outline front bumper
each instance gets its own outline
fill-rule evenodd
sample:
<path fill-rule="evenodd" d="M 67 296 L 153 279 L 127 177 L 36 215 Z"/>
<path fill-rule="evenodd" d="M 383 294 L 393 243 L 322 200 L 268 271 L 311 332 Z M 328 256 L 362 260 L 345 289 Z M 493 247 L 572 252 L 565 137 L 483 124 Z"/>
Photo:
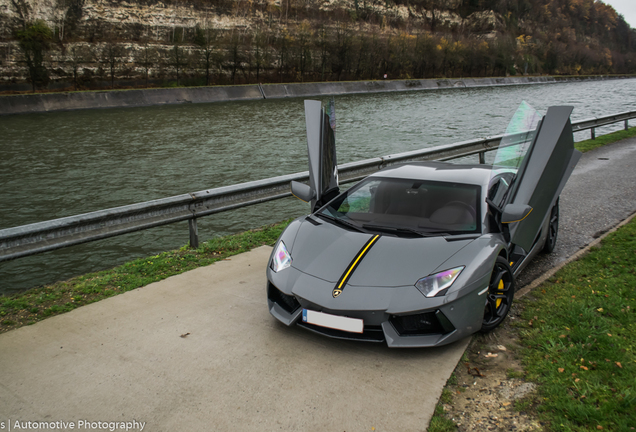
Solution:
<path fill-rule="evenodd" d="M 292 278 L 294 283 L 282 285 L 303 287 L 296 290 L 292 289 L 287 293 L 272 282 L 279 275 L 268 272 L 267 296 L 270 313 L 277 319 L 288 326 L 296 324 L 306 329 L 329 337 L 348 340 L 359 340 L 371 342 L 384 342 L 390 347 L 430 347 L 448 344 L 461 339 L 481 329 L 485 299 L 475 293 L 451 300 L 445 297 L 428 299 L 421 295 L 415 287 L 397 287 L 387 288 L 367 287 L 348 287 L 346 291 L 354 300 L 334 299 L 311 294 L 328 292 L 331 298 L 331 283 L 306 275 L 294 269 L 288 274 L 297 273 Z M 302 309 L 307 309 L 340 316 L 362 319 L 364 323 L 363 333 L 354 333 L 317 326 L 302 321 Z M 343 308 L 333 307 L 342 304 Z"/>

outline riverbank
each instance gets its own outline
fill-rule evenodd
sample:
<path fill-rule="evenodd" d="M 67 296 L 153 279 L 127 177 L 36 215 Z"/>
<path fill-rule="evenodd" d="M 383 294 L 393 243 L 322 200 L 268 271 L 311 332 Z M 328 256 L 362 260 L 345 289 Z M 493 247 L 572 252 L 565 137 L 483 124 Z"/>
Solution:
<path fill-rule="evenodd" d="M 73 92 L 28 94 L 0 96 L 0 115 L 5 115 L 102 108 L 142 107 L 147 106 L 196 103 L 205 103 L 303 97 L 314 97 L 353 94 L 431 90 L 457 88 L 470 88 L 557 83 L 564 82 L 596 81 L 633 78 L 633 76 L 622 75 L 620 76 L 539 76 L 484 78 L 434 79 L 367 81 L 299 83 L 291 84 L 264 84 L 235 86 L 193 87 Z"/>

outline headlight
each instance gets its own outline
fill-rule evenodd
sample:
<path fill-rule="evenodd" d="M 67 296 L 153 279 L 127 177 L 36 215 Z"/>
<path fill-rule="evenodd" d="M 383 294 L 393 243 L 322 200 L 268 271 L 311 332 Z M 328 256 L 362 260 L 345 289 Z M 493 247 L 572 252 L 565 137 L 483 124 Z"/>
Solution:
<path fill-rule="evenodd" d="M 278 272 L 282 270 L 291 266 L 292 260 L 291 256 L 288 251 L 284 243 L 280 241 L 277 247 L 272 260 L 271 267 L 274 272 Z"/>
<path fill-rule="evenodd" d="M 415 285 L 418 290 L 427 297 L 443 296 L 454 282 L 464 268 L 464 266 L 462 266 L 431 275 L 423 278 L 417 281 Z"/>

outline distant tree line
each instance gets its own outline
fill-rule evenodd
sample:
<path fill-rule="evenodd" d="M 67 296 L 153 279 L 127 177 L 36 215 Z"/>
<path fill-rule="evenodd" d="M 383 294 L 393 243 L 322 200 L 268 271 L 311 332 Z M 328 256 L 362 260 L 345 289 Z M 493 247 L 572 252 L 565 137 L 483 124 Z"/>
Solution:
<path fill-rule="evenodd" d="M 353 9 L 344 9 L 328 14 L 302 5 L 299 1 L 282 0 L 280 7 L 274 8 L 271 3 L 246 2 L 220 3 L 236 8 L 230 13 L 248 16 L 261 7 L 262 17 L 250 27 L 230 29 L 174 27 L 167 40 L 158 41 L 140 30 L 133 43 L 118 37 L 116 32 L 103 29 L 94 32 L 93 39 L 77 36 L 77 16 L 81 16 L 81 1 L 71 1 L 64 28 L 49 29 L 44 22 L 32 20 L 30 7 L 25 0 L 11 0 L 14 11 L 13 34 L 19 44 L 33 89 L 46 87 L 51 76 L 71 81 L 74 88 L 91 88 L 96 81 L 109 82 L 112 88 L 121 80 L 135 81 L 144 85 L 197 85 L 382 79 L 385 75 L 390 79 L 499 76 L 525 74 L 623 74 L 636 72 L 636 31 L 609 7 L 595 0 L 470 0 L 462 2 L 459 12 L 466 16 L 477 11 L 494 10 L 504 22 L 487 34 L 475 34 L 467 28 L 443 22 L 439 15 L 438 0 L 408 0 L 409 7 L 419 10 L 425 19 L 416 26 L 397 15 L 381 15 L 372 7 L 376 2 L 355 0 Z M 56 61 L 46 60 L 47 53 L 57 49 Z"/>

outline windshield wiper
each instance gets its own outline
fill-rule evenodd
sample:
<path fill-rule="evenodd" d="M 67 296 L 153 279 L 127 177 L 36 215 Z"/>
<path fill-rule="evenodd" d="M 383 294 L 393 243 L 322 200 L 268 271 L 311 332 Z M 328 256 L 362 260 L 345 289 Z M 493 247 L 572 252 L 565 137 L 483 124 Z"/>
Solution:
<path fill-rule="evenodd" d="M 456 235 L 458 234 L 454 234 L 447 231 L 439 230 L 432 230 L 428 231 L 425 231 L 426 234 L 438 236 L 451 236 Z"/>
<path fill-rule="evenodd" d="M 361 227 L 355 224 L 339 218 L 336 218 L 332 216 L 322 213 L 316 213 L 316 215 L 334 223 L 342 225 L 353 229 L 359 232 L 367 233 L 368 232 Z"/>
<path fill-rule="evenodd" d="M 446 236 L 444 236 L 444 239 L 448 242 L 458 241 L 469 240 L 473 240 L 478 238 L 482 236 L 478 233 L 473 233 L 475 234 L 454 234 Z"/>
<path fill-rule="evenodd" d="M 481 233 L 470 232 L 462 231 L 451 232 L 439 230 L 437 231 L 432 231 L 426 231 L 427 234 L 438 236 L 442 236 L 446 238 L 451 238 L 454 240 L 473 239 L 481 237 Z"/>
<path fill-rule="evenodd" d="M 389 227 L 385 226 L 368 224 L 364 224 L 362 228 L 370 229 L 378 231 L 382 231 L 396 233 L 405 233 L 414 234 L 420 237 L 429 237 L 434 236 L 414 229 L 408 228 Z"/>

